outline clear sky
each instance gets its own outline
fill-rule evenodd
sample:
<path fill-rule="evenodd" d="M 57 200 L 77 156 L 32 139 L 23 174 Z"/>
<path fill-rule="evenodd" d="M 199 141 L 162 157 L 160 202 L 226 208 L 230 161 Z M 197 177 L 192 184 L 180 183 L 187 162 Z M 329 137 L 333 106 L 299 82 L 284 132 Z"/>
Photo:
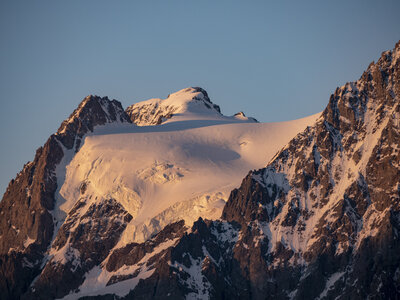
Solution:
<path fill-rule="evenodd" d="M 400 0 L 368 1 L 166 1 L 104 1 L 96 0 L 74 1 L 12 1 L 0 0 L 0 166 L 0 193 L 3 194 L 8 183 L 21 169 L 24 163 L 33 159 L 35 152 L 71 113 L 86 95 L 95 94 L 120 100 L 124 107 L 139 101 L 156 97 L 164 98 L 170 93 L 189 86 L 201 86 L 207 90 L 212 101 L 221 106 L 222 112 L 228 116 L 241 110 L 263 122 L 281 121 L 303 117 L 323 110 L 336 87 L 359 78 L 370 62 L 378 59 L 382 51 L 392 49 L 400 37 Z"/>

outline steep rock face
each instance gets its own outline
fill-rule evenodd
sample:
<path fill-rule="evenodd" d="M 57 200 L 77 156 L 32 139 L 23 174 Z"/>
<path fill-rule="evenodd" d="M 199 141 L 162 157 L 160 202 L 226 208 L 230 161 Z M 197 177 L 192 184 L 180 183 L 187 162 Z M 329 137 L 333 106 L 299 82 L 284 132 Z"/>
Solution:
<path fill-rule="evenodd" d="M 184 290 L 180 289 L 181 285 L 168 280 L 169 276 L 175 277 L 173 272 L 169 270 L 169 262 L 171 258 L 171 253 L 172 247 L 178 243 L 182 237 L 186 236 L 188 228 L 185 226 L 184 221 L 180 221 L 168 225 L 161 231 L 153 237 L 142 243 L 131 243 L 121 247 L 116 247 L 110 251 L 108 256 L 104 257 L 102 263 L 88 272 L 84 273 L 78 272 L 74 272 L 74 280 L 83 280 L 83 283 L 77 288 L 70 285 L 70 284 L 58 286 L 71 292 L 65 299 L 94 299 L 98 298 L 113 299 L 129 294 L 130 290 L 137 285 L 149 293 L 154 293 L 164 298 L 169 293 L 169 297 L 175 299 L 184 297 Z M 32 292 L 42 299 L 51 299 L 55 296 L 47 294 L 45 290 L 38 293 L 35 288 L 37 285 L 36 282 L 32 288 Z M 139 299 L 149 297 L 144 293 L 140 292 L 137 296 Z M 149 279 L 150 284 L 142 286 L 141 283 L 145 279 Z M 151 291 L 156 283 L 158 291 Z M 52 286 L 52 283 L 47 282 L 43 287 L 48 286 Z M 156 270 L 162 270 L 163 274 L 153 272 Z M 31 298 L 33 294 L 29 294 L 27 298 Z M 67 270 L 69 266 L 64 263 Z M 58 275 L 58 270 L 53 275 Z M 70 277 L 63 275 L 63 278 Z M 57 288 L 50 289 L 57 291 Z"/>
<path fill-rule="evenodd" d="M 94 126 L 116 121 L 123 122 L 131 122 L 118 102 L 95 96 L 88 96 L 67 120 L 63 122 L 56 134 L 50 136 L 45 145 L 37 150 L 34 160 L 25 165 L 23 169 L 9 185 L 0 204 L 0 298 L 18 298 L 27 288 L 33 279 L 40 271 L 44 253 L 47 249 L 52 239 L 54 232 L 54 220 L 52 212 L 55 208 L 55 194 L 57 187 L 56 168 L 63 158 L 66 152 L 73 148 L 78 149 L 82 139 L 86 133 L 93 131 Z"/>
<path fill-rule="evenodd" d="M 336 90 L 322 116 L 315 125 L 296 137 L 272 161 L 267 168 L 252 172 L 247 176 L 238 190 L 233 191 L 222 215 L 227 220 L 262 228 L 270 243 L 268 268 L 275 267 L 277 271 L 284 271 L 289 267 L 281 266 L 282 252 L 286 253 L 285 261 L 293 268 L 305 269 L 297 279 L 297 287 L 286 290 L 293 298 L 320 297 L 364 298 L 368 296 L 389 298 L 396 296 L 400 286 L 398 278 L 400 259 L 397 237 L 399 225 L 399 197 L 400 175 L 398 146 L 400 142 L 399 130 L 400 114 L 400 44 L 392 51 L 384 52 L 376 64 L 372 64 L 357 82 L 349 83 Z M 244 214 L 237 210 L 247 206 Z"/>
<path fill-rule="evenodd" d="M 50 211 L 54 208 L 54 193 L 57 187 L 57 181 L 54 174 L 56 164 L 60 162 L 63 155 L 63 151 L 55 136 L 51 136 L 44 146 L 37 150 L 34 161 L 25 165 L 24 169 L 17 175 L 16 179 L 11 181 L 0 203 L 0 291 L 0 298 L 11 298 L 15 297 L 25 290 L 33 278 L 38 272 L 43 255 L 53 235 L 53 218 Z M 26 280 L 21 280 L 21 275 Z"/>
<path fill-rule="evenodd" d="M 84 279 L 83 275 L 104 260 L 108 255 L 110 250 L 115 246 L 127 224 L 133 218 L 130 214 L 126 212 L 122 206 L 114 200 L 110 199 L 99 203 L 93 204 L 86 208 L 84 204 L 78 202 L 59 231 L 50 251 L 50 259 L 46 264 L 40 275 L 31 287 L 30 291 L 23 297 L 27 299 L 51 299 L 63 297 L 71 291 L 77 289 L 82 283 Z M 76 220 L 79 210 L 87 209 L 78 220 Z"/>
<path fill-rule="evenodd" d="M 233 255 L 233 247 L 238 238 L 238 226 L 219 221 L 204 221 L 200 218 L 177 242 L 174 246 L 168 249 L 160 259 L 153 274 L 149 277 L 139 282 L 134 290 L 123 298 L 130 299 L 207 299 L 211 298 L 220 299 L 230 299 L 244 297 L 249 294 L 245 292 L 246 284 L 238 271 L 238 265 L 230 259 Z"/>
<path fill-rule="evenodd" d="M 107 271 L 111 272 L 119 269 L 125 265 L 128 266 L 134 265 L 143 259 L 147 253 L 152 253 L 156 247 L 157 247 L 162 243 L 168 240 L 172 240 L 178 238 L 182 236 L 185 230 L 184 221 L 180 221 L 168 225 L 153 238 L 148 240 L 142 244 L 134 243 L 129 244 L 124 247 L 116 249 L 113 251 L 108 260 L 106 266 Z"/>
<path fill-rule="evenodd" d="M 177 92 L 168 96 L 167 99 L 152 99 L 134 104 L 128 107 L 126 111 L 133 123 L 140 126 L 159 125 L 171 118 L 175 114 L 186 112 L 214 113 L 219 114 L 221 113 L 220 108 L 218 105 L 212 103 L 206 91 L 199 87 L 192 87 Z"/>
<path fill-rule="evenodd" d="M 65 147 L 68 149 L 75 147 L 75 151 L 76 153 L 81 145 L 82 137 L 89 132 L 93 132 L 95 126 L 104 124 L 117 122 L 122 123 L 131 123 L 129 116 L 124 111 L 120 102 L 116 100 L 109 100 L 108 97 L 100 97 L 91 95 L 86 97 L 74 111 L 67 120 L 62 123 L 56 134 Z"/>

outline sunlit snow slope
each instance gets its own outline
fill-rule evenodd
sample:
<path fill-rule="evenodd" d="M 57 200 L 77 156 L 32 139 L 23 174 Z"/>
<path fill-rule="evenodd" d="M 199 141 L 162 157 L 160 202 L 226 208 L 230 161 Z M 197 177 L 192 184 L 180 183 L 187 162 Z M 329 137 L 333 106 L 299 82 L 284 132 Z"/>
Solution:
<path fill-rule="evenodd" d="M 243 117 L 226 117 L 213 108 L 202 107 L 203 92 L 190 88 L 171 95 L 165 100 L 157 100 L 157 108 L 162 107 L 162 101 L 168 101 L 176 105 L 175 114 L 158 126 L 136 126 L 132 124 L 109 125 L 97 127 L 93 135 L 87 136 L 82 147 L 66 168 L 66 178 L 60 190 L 62 198 L 60 209 L 68 213 L 78 199 L 84 197 L 88 203 L 111 198 L 118 200 L 133 217 L 120 241 L 120 245 L 135 241 L 142 241 L 161 229 L 167 224 L 182 219 L 189 225 L 200 217 L 211 219 L 219 218 L 230 191 L 239 185 L 244 176 L 252 169 L 265 166 L 277 151 L 299 132 L 315 122 L 319 114 L 293 121 L 277 123 L 255 123 L 254 120 Z M 150 100 L 142 103 L 145 107 L 156 100 Z M 140 108 L 139 102 L 135 107 Z"/>

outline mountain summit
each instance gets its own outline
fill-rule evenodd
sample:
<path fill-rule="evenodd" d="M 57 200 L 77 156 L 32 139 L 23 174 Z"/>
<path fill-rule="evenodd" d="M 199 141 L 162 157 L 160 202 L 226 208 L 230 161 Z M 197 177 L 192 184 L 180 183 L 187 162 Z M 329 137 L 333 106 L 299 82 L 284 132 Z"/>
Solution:
<path fill-rule="evenodd" d="M 199 87 L 190 87 L 171 94 L 165 99 L 151 99 L 134 104 L 128 107 L 126 111 L 133 123 L 140 126 L 158 125 L 171 122 L 202 120 L 211 120 L 223 122 L 231 122 L 235 121 L 246 122 L 257 122 L 256 119 L 247 117 L 242 113 L 235 114 L 234 116 L 225 116 L 222 114 L 219 106 L 211 102 L 210 98 L 205 90 Z"/>
<path fill-rule="evenodd" d="M 193 87 L 184 89 L 169 95 L 166 99 L 149 99 L 149 100 L 137 103 L 128 107 L 126 111 L 133 123 L 140 126 L 153 125 L 158 125 L 173 117 L 175 115 L 191 115 L 192 119 L 194 115 L 202 114 L 213 115 L 221 115 L 220 107 L 217 105 L 212 103 L 208 96 L 207 92 L 203 89 L 198 87 Z"/>
<path fill-rule="evenodd" d="M 109 100 L 107 96 L 102 98 L 98 96 L 88 95 L 90 96 L 85 97 L 76 110 L 70 115 L 68 119 L 63 122 L 57 132 L 56 135 L 66 148 L 71 149 L 74 145 L 77 152 L 81 144 L 81 141 L 84 135 L 94 130 L 95 126 L 102 125 L 109 123 L 131 123 L 130 119 L 123 109 L 121 103 L 116 100 Z"/>

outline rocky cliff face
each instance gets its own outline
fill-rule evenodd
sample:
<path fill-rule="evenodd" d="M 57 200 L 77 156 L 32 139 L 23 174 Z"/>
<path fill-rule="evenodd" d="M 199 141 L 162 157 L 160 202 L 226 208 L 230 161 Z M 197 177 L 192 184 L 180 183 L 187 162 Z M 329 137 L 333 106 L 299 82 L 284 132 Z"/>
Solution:
<path fill-rule="evenodd" d="M 101 97 L 89 95 L 79 105 L 77 109 L 71 114 L 69 118 L 62 123 L 56 134 L 60 142 L 68 149 L 74 148 L 76 153 L 78 151 L 83 137 L 89 132 L 93 132 L 94 128 L 99 125 L 104 125 L 108 123 L 132 123 L 122 107 L 121 103 L 116 100 L 110 100 L 106 97 L 101 98 Z"/>
<path fill-rule="evenodd" d="M 53 212 L 55 208 L 55 194 L 57 187 L 56 168 L 67 152 L 74 152 L 78 150 L 82 139 L 86 134 L 92 132 L 95 126 L 113 122 L 130 122 L 120 103 L 115 100 L 111 101 L 107 98 L 102 98 L 95 96 L 88 96 L 62 125 L 57 132 L 49 138 L 45 145 L 37 150 L 34 160 L 24 166 L 23 170 L 11 181 L 0 204 L 0 299 L 7 299 L 17 298 L 26 291 L 33 279 L 40 273 L 47 249 L 53 238 L 55 226 Z"/>

